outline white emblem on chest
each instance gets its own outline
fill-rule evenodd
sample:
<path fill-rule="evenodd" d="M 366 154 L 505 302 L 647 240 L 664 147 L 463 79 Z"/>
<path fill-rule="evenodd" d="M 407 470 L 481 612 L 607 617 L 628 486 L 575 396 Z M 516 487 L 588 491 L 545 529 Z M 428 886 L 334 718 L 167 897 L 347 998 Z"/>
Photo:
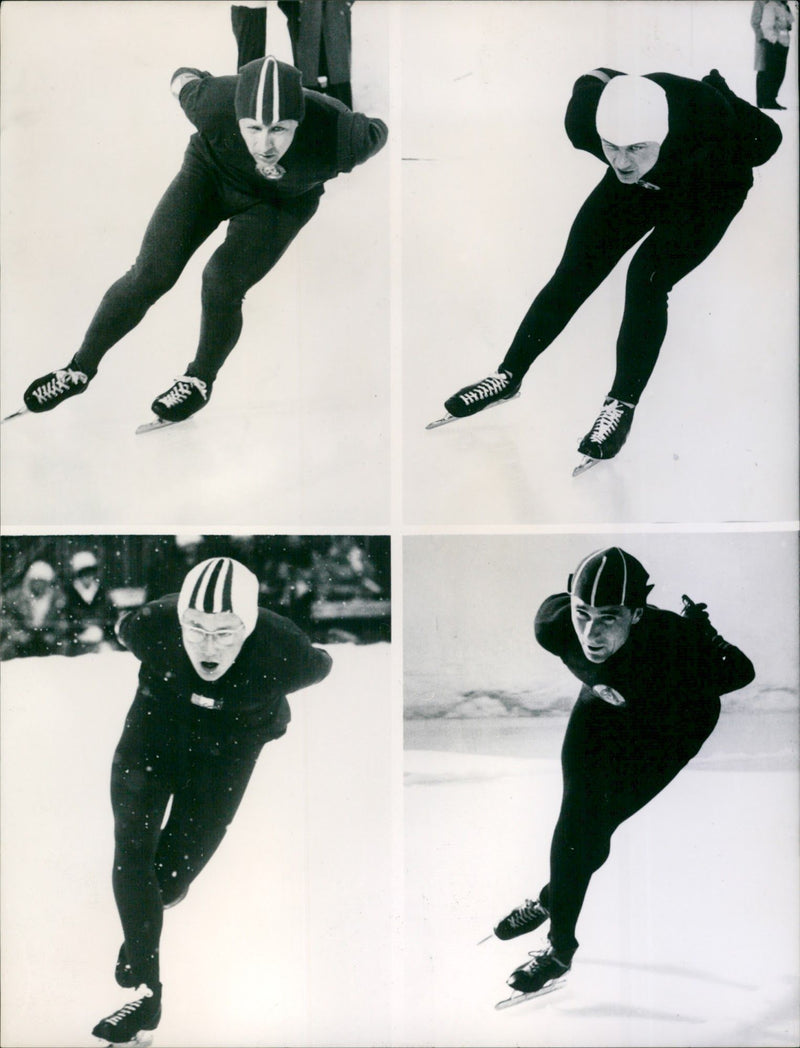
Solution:
<path fill-rule="evenodd" d="M 222 700 L 216 699 L 198 694 L 194 693 L 191 696 L 191 702 L 193 704 L 206 709 L 221 709 L 223 704 Z"/>

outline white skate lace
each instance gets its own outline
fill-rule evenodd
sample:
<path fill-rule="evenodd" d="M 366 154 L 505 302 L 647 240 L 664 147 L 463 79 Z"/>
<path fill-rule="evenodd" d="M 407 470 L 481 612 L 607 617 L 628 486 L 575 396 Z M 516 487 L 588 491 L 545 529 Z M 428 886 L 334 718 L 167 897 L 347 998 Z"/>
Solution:
<path fill-rule="evenodd" d="M 614 398 L 605 403 L 592 428 L 589 439 L 594 442 L 601 443 L 615 431 L 624 413 L 625 406 L 619 401 Z"/>
<path fill-rule="evenodd" d="M 551 948 L 537 951 L 529 951 L 529 956 L 533 959 L 524 966 L 527 970 L 533 970 L 551 961 L 561 969 L 565 970 L 569 970 L 569 965 L 563 963 L 556 957 Z"/>
<path fill-rule="evenodd" d="M 540 905 L 538 901 L 526 900 L 524 904 L 512 912 L 507 919 L 509 925 L 513 928 L 527 924 L 532 919 L 540 915 Z"/>
<path fill-rule="evenodd" d="M 509 383 L 508 375 L 504 373 L 494 373 L 472 387 L 467 391 L 461 394 L 462 401 L 467 404 L 486 399 L 505 390 Z"/>
<path fill-rule="evenodd" d="M 70 369 L 63 369 L 55 372 L 48 382 L 32 391 L 32 395 L 42 404 L 81 383 L 86 384 L 89 380 L 85 373 Z"/>
<path fill-rule="evenodd" d="M 174 384 L 169 391 L 159 398 L 159 402 L 168 407 L 174 407 L 183 403 L 191 394 L 193 389 L 197 389 L 203 398 L 207 401 L 207 384 L 195 376 L 181 376 L 175 380 Z"/>
<path fill-rule="evenodd" d="M 139 1010 L 143 1005 L 150 995 L 149 994 L 144 997 L 138 999 L 125 1005 L 104 1021 L 111 1025 L 116 1025 L 128 1016 Z"/>

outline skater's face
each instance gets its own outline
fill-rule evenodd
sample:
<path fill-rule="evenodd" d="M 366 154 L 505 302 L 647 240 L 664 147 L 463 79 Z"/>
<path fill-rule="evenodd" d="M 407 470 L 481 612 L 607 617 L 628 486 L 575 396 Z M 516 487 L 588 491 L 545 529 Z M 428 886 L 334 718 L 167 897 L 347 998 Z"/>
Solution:
<path fill-rule="evenodd" d="M 571 598 L 571 612 L 572 622 L 584 654 L 589 661 L 596 664 L 603 663 L 626 643 L 633 625 L 639 621 L 644 609 L 632 609 L 621 605 L 603 606 L 595 606 L 587 604 L 574 595 Z"/>
<path fill-rule="evenodd" d="M 291 145 L 298 126 L 298 121 L 289 119 L 265 125 L 253 119 L 240 119 L 239 124 L 240 132 L 251 155 L 262 172 L 273 170 Z"/>
<path fill-rule="evenodd" d="M 222 677 L 238 657 L 245 639 L 245 629 L 242 620 L 231 612 L 210 613 L 187 609 L 181 621 L 183 643 L 188 656 L 196 672 L 205 681 L 215 681 Z"/>
<path fill-rule="evenodd" d="M 604 154 L 619 180 L 625 184 L 634 184 L 655 166 L 660 153 L 660 144 L 656 142 L 642 142 L 624 146 L 619 146 L 601 138 L 601 142 Z"/>

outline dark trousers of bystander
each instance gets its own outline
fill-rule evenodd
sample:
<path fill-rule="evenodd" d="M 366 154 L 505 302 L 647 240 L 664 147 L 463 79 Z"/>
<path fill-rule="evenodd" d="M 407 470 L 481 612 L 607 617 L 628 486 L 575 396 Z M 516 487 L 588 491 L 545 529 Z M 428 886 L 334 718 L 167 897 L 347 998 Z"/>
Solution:
<path fill-rule="evenodd" d="M 758 71 L 756 78 L 756 84 L 757 106 L 762 107 L 773 107 L 777 102 L 777 95 L 784 81 L 788 55 L 788 48 L 778 43 L 772 43 L 762 40 L 765 68 Z"/>

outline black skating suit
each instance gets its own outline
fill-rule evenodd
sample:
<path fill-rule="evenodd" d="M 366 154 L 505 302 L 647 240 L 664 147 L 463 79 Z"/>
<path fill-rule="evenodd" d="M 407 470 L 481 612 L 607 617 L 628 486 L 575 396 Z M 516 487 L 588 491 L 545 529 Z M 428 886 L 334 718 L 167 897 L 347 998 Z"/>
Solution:
<path fill-rule="evenodd" d="M 291 718 L 287 694 L 322 681 L 330 671 L 331 659 L 287 619 L 260 608 L 257 623 L 231 667 L 218 681 L 206 682 L 197 675 L 184 649 L 177 612 L 177 594 L 149 603 L 126 617 L 118 628 L 120 640 L 141 662 L 138 688 L 112 762 L 111 795 L 115 823 L 114 892 L 124 932 L 127 960 L 140 981 L 152 986 L 159 982 L 159 947 L 163 906 L 179 898 L 215 852 L 237 810 L 263 745 L 285 734 Z M 170 796 L 174 797 L 168 821 L 162 831 L 161 825 Z"/>
<path fill-rule="evenodd" d="M 695 755 L 716 726 L 720 711 L 720 695 L 744 687 L 754 679 L 753 663 L 738 649 L 719 640 L 713 642 L 703 627 L 676 614 L 647 605 L 641 621 L 633 626 L 628 641 L 602 664 L 594 664 L 585 657 L 571 622 L 569 594 L 549 596 L 536 615 L 535 632 L 539 644 L 560 658 L 583 685 L 569 719 L 562 749 L 563 799 L 551 846 L 549 882 L 539 896 L 551 915 L 549 938 L 559 958 L 567 962 L 578 946 L 574 930 L 592 874 L 605 862 L 614 830 L 661 791 Z M 625 706 L 612 705 L 592 690 L 597 685 L 610 686 L 625 699 Z"/>
<path fill-rule="evenodd" d="M 616 373 L 609 395 L 636 405 L 654 368 L 667 330 L 668 296 L 673 286 L 712 253 L 741 207 L 753 182 L 752 167 L 765 161 L 778 147 L 782 132 L 772 120 L 730 92 L 723 79 L 710 76 L 702 82 L 661 72 L 647 76 L 665 90 L 669 107 L 669 131 L 654 167 L 636 184 L 621 184 L 605 157 L 595 123 L 598 102 L 606 82 L 622 73 L 604 68 L 578 78 L 565 115 L 566 132 L 575 148 L 589 152 L 609 168 L 582 206 L 573 223 L 562 258 L 552 278 L 535 299 L 518 330 L 501 366 L 520 380 L 537 357 L 551 344 L 585 300 L 595 291 L 629 249 L 649 232 L 632 257 L 628 270 L 623 315 L 616 346 Z"/>

